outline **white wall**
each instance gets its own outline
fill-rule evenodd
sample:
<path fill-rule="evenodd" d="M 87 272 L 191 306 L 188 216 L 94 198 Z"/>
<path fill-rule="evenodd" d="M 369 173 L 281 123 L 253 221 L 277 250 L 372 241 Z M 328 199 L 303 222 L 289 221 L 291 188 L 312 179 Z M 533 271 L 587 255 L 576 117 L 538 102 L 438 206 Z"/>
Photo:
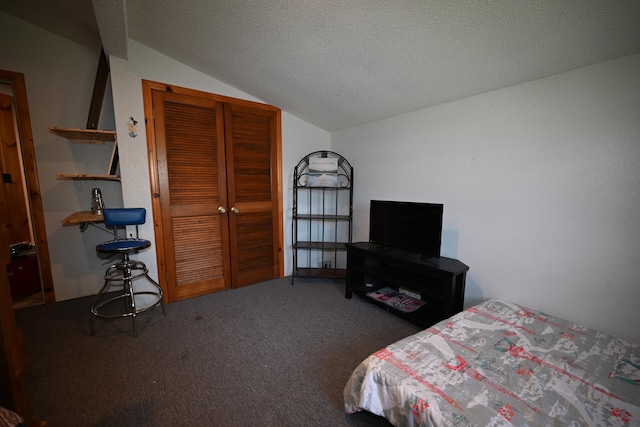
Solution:
<path fill-rule="evenodd" d="M 95 245 L 109 238 L 109 234 L 92 226 L 82 234 L 76 226 L 63 227 L 60 221 L 73 212 L 90 209 L 90 194 L 93 187 L 100 187 L 107 207 L 121 207 L 122 198 L 119 184 L 115 182 L 99 181 L 87 181 L 83 182 L 56 180 L 56 174 L 106 174 L 112 147 L 111 143 L 102 146 L 75 144 L 48 131 L 49 126 L 84 128 L 87 120 L 99 56 L 99 52 L 74 43 L 4 13 L 0 13 L 0 69 L 23 73 L 25 78 L 41 193 L 45 219 L 55 293 L 58 301 L 94 293 L 99 289 L 105 268 L 96 255 Z M 111 93 L 108 86 L 99 124 L 100 129 L 114 129 Z"/>
<path fill-rule="evenodd" d="M 121 162 L 121 170 L 123 185 L 123 197 L 125 206 L 142 206 L 151 212 L 151 204 L 148 163 L 142 94 L 142 79 L 154 81 L 236 98 L 260 102 L 261 101 L 161 54 L 133 40 L 129 40 L 129 60 L 110 57 L 114 105 Z M 291 225 L 290 221 L 292 177 L 293 169 L 301 157 L 312 151 L 330 148 L 330 134 L 282 111 L 282 151 L 283 207 L 285 219 L 285 274 L 291 274 Z M 141 253 L 138 257 L 149 266 L 152 277 L 157 278 L 157 267 L 152 222 L 147 222 L 140 232 L 154 243 L 152 249 Z M 132 115 L 138 122 L 138 137 L 129 138 L 126 123 Z"/>
<path fill-rule="evenodd" d="M 445 203 L 442 256 L 457 258 L 469 265 L 466 293 L 466 306 L 491 297 L 507 299 L 639 342 L 640 298 L 640 54 L 355 128 L 332 134 L 332 149 L 346 156 L 355 167 L 354 209 L 355 219 L 354 240 L 368 240 L 368 205 L 371 198 Z"/>

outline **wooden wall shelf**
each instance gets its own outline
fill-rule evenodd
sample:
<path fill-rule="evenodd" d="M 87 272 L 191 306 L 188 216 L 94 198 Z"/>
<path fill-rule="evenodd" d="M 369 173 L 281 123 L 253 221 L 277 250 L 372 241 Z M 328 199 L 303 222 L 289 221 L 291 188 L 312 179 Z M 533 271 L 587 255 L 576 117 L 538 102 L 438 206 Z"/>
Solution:
<path fill-rule="evenodd" d="M 111 175 L 105 174 L 101 175 L 93 174 L 57 174 L 56 177 L 61 180 L 99 180 L 120 181 L 121 178 L 120 175 Z"/>
<path fill-rule="evenodd" d="M 104 144 L 108 141 L 114 142 L 113 152 L 109 166 L 109 171 L 114 172 L 117 161 L 117 149 L 116 132 L 111 130 L 82 129 L 68 128 L 63 128 L 52 126 L 49 128 L 50 132 L 67 139 L 74 143 L 91 144 Z M 120 175 L 111 174 L 57 174 L 57 179 L 64 180 L 99 180 L 120 181 Z"/>
<path fill-rule="evenodd" d="M 103 222 L 104 220 L 103 215 L 96 214 L 91 211 L 79 211 L 81 212 L 76 212 L 63 219 L 61 223 L 65 226 L 70 225 L 77 225 L 90 222 Z"/>
<path fill-rule="evenodd" d="M 116 132 L 112 130 L 79 129 L 54 127 L 49 127 L 50 132 L 78 143 L 95 144 L 103 144 L 107 141 L 116 141 Z"/>

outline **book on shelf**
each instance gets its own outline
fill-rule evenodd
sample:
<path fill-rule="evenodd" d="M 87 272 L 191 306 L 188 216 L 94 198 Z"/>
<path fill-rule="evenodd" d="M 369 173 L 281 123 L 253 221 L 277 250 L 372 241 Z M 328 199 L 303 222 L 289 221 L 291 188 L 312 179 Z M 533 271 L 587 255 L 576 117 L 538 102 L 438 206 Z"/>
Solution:
<path fill-rule="evenodd" d="M 404 313 L 414 312 L 424 306 L 426 302 L 412 297 L 400 292 L 394 290 L 388 287 L 386 287 L 366 293 L 367 297 L 385 304 Z"/>

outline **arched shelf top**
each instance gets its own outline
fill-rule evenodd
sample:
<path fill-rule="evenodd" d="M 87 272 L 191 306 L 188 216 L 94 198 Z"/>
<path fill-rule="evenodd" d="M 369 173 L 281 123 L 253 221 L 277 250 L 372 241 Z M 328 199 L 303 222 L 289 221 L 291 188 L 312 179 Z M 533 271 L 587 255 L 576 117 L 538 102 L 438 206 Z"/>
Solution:
<path fill-rule="evenodd" d="M 294 186 L 299 187 L 309 187 L 349 189 L 353 186 L 353 168 L 346 158 L 335 152 L 327 150 L 320 150 L 308 154 L 302 158 L 295 168 L 294 173 Z"/>

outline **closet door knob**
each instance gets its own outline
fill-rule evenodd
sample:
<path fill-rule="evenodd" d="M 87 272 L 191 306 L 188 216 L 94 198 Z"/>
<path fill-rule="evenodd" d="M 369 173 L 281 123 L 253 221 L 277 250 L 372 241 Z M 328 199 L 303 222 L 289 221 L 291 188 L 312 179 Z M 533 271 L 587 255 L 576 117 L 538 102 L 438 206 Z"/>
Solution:
<path fill-rule="evenodd" d="M 222 206 L 219 206 L 218 208 L 218 212 L 221 214 L 225 214 L 226 213 L 226 209 Z"/>
<path fill-rule="evenodd" d="M 234 214 L 238 214 L 239 212 L 239 208 L 238 210 L 235 206 L 231 208 L 231 210 Z"/>

